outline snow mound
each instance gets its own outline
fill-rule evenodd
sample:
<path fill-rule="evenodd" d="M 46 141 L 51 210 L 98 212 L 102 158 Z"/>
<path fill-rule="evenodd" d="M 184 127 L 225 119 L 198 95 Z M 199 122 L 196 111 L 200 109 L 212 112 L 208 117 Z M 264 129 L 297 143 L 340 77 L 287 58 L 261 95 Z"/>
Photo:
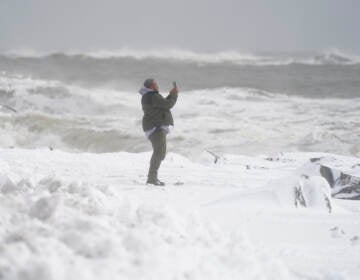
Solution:
<path fill-rule="evenodd" d="M 270 180 L 265 186 L 248 191 L 239 191 L 209 204 L 221 204 L 222 206 L 231 205 L 243 210 L 268 211 L 281 210 L 287 211 L 304 206 L 310 210 L 327 212 L 331 213 L 333 210 L 332 204 L 331 189 L 327 181 L 323 177 L 314 175 L 310 176 L 301 173 L 302 168 L 294 172 L 289 176 L 282 177 L 277 179 Z"/>
<path fill-rule="evenodd" d="M 0 220 L 0 274 L 3 279 L 28 279 L 35 280 L 68 279 L 233 279 L 291 279 L 289 272 L 279 259 L 259 254 L 242 232 L 225 232 L 195 214 L 185 215 L 174 211 L 165 206 L 156 206 L 126 198 L 116 191 L 117 186 L 105 185 L 91 185 L 80 182 L 67 182 L 52 176 L 45 177 L 35 182 L 25 179 L 14 183 L 4 175 L 0 179 L 0 209 L 2 214 Z"/>
<path fill-rule="evenodd" d="M 329 183 L 319 174 L 318 176 L 316 171 L 318 167 L 311 163 L 306 163 L 306 164 L 293 172 L 290 176 L 285 177 L 269 183 L 266 187 L 268 190 L 272 190 L 277 201 L 280 206 L 291 207 L 304 207 L 332 213 L 332 204 L 331 189 Z"/>

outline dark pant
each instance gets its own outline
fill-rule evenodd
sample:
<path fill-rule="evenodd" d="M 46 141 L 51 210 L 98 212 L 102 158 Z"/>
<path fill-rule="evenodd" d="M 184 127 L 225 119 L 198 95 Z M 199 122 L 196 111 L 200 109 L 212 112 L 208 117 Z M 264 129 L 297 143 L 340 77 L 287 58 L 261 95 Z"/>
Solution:
<path fill-rule="evenodd" d="M 153 149 L 153 153 L 150 162 L 148 177 L 149 180 L 156 180 L 157 178 L 158 172 L 161 162 L 165 157 L 166 153 L 166 133 L 163 129 L 157 128 L 149 138 L 152 144 Z"/>

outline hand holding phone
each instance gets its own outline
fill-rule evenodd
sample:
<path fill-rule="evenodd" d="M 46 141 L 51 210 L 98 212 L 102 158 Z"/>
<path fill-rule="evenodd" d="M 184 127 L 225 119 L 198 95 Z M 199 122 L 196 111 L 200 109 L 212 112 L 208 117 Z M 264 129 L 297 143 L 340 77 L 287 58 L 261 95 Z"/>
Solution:
<path fill-rule="evenodd" d="M 169 92 L 171 93 L 178 94 L 179 90 L 178 89 L 177 84 L 174 80 L 173 85 L 173 89 Z"/>

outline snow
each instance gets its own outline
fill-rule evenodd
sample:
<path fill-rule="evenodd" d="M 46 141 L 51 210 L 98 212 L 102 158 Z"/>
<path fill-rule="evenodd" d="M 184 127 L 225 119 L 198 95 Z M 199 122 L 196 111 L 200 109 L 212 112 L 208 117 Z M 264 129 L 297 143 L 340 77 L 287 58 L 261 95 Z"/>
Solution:
<path fill-rule="evenodd" d="M 0 279 L 189 279 L 357 279 L 360 272 L 360 249 L 359 245 L 360 225 L 360 204 L 356 201 L 335 199 L 330 196 L 331 189 L 328 183 L 319 173 L 319 164 L 310 162 L 309 158 L 323 157 L 322 162 L 329 161 L 340 170 L 348 170 L 348 165 L 357 166 L 359 159 L 319 153 L 284 153 L 254 157 L 235 155 L 215 155 L 205 151 L 197 162 L 173 153 L 169 153 L 161 168 L 160 178 L 168 184 L 164 187 L 152 187 L 144 185 L 150 153 L 71 153 L 41 149 L 1 149 L 0 157 Z M 300 187 L 307 206 L 295 205 L 295 187 Z M 329 212 L 324 197 L 328 197 L 333 209 Z"/>

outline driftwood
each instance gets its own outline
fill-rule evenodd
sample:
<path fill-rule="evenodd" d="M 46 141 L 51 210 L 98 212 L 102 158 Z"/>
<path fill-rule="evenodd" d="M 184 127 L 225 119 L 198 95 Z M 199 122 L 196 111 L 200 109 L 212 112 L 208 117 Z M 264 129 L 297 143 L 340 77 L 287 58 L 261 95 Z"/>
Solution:
<path fill-rule="evenodd" d="M 208 150 L 205 151 L 207 152 L 214 157 L 214 164 L 216 164 L 219 160 L 221 157 L 213 152 Z"/>

